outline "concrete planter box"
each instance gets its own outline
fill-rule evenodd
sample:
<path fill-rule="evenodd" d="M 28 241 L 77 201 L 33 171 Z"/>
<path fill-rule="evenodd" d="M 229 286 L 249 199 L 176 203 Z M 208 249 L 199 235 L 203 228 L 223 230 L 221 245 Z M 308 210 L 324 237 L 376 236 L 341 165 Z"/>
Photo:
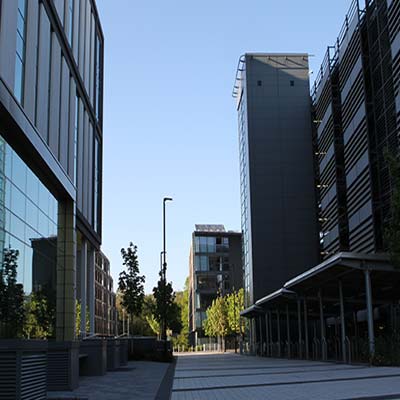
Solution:
<path fill-rule="evenodd" d="M 47 341 L 35 340 L 4 340 L 0 339 L 0 399 L 13 399 L 17 400 L 26 399 L 30 399 L 45 400 L 47 389 L 47 353 L 48 345 Z"/>
<path fill-rule="evenodd" d="M 157 340 L 156 337 L 134 337 L 128 339 L 129 343 L 129 352 L 128 350 L 129 359 L 141 358 L 145 356 L 145 355 L 149 355 L 155 353 Z"/>
<path fill-rule="evenodd" d="M 79 356 L 79 375 L 84 376 L 101 376 L 106 374 L 107 368 L 107 341 L 103 339 L 88 339 L 80 341 Z"/>
<path fill-rule="evenodd" d="M 120 339 L 120 365 L 123 366 L 127 365 L 128 363 L 128 351 L 129 339 L 125 339 L 127 338 L 123 339 Z"/>
<path fill-rule="evenodd" d="M 120 340 L 118 339 L 107 339 L 107 369 L 108 371 L 112 371 L 118 369 L 120 366 Z"/>
<path fill-rule="evenodd" d="M 64 342 L 48 341 L 47 368 L 47 391 L 62 391 L 66 390 L 71 391 L 77 388 L 79 383 L 79 342 L 75 341 L 66 341 Z"/>

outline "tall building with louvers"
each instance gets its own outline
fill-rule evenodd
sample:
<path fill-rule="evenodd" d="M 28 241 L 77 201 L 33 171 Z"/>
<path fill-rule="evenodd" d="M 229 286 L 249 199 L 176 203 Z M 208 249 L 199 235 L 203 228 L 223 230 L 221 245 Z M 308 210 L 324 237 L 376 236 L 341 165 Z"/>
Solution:
<path fill-rule="evenodd" d="M 284 282 L 318 263 L 319 253 L 315 182 L 311 128 L 311 104 L 309 92 L 309 70 L 307 54 L 270 54 L 248 53 L 240 57 L 233 94 L 236 99 L 238 115 L 239 134 L 241 199 L 245 304 L 250 307 L 260 298 L 280 288 Z"/>
<path fill-rule="evenodd" d="M 204 337 L 203 322 L 206 318 L 206 311 L 214 299 L 219 295 L 224 295 L 242 288 L 243 278 L 242 270 L 241 233 L 230 231 L 226 231 L 224 225 L 196 225 L 195 230 L 192 235 L 192 243 L 190 251 L 189 264 L 189 337 L 191 345 L 195 345 L 202 344 L 210 339 Z"/>
<path fill-rule="evenodd" d="M 357 1 L 352 1 L 345 23 L 334 45 L 329 47 L 313 88 L 314 129 L 319 180 L 319 199 L 322 227 L 322 251 L 325 259 L 342 250 L 361 253 L 375 253 L 387 250 L 385 239 L 385 229 L 391 217 L 391 202 L 394 184 L 387 159 L 388 154 L 399 156 L 400 97 L 399 93 L 400 79 L 400 1 L 368 0 L 365 5 Z"/>
<path fill-rule="evenodd" d="M 103 93 L 103 33 L 94 0 L 8 0 L 0 2 L 0 236 L 1 260 L 5 251 L 18 250 L 17 280 L 22 283 L 26 297 L 40 290 L 56 310 L 54 335 L 60 340 L 71 340 L 75 338 L 75 300 L 81 301 L 82 309 L 88 309 L 90 317 L 90 334 L 95 331 L 95 252 L 99 250 L 101 242 L 101 225 Z M 81 318 L 81 334 L 86 335 L 85 311 Z"/>

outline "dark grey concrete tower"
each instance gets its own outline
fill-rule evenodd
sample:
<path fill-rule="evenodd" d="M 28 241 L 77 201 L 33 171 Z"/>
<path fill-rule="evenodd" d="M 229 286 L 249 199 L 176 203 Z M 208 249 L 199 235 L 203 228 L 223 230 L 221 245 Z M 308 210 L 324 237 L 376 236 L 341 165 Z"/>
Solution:
<path fill-rule="evenodd" d="M 246 307 L 254 304 L 257 300 L 282 286 L 284 282 L 318 263 L 319 247 L 311 125 L 311 105 L 309 91 L 308 54 L 261 54 L 249 53 L 240 58 L 233 95 L 237 100 L 239 131 L 243 259 L 245 298 Z"/>

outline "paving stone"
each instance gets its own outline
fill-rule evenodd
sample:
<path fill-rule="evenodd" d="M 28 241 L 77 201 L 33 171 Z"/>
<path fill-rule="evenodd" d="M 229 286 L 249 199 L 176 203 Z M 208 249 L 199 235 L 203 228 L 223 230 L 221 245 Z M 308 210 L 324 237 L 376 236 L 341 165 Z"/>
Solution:
<path fill-rule="evenodd" d="M 102 400 L 154 400 L 163 378 L 170 364 L 166 363 L 162 363 L 138 361 L 129 362 L 128 367 L 120 371 L 112 371 L 101 377 L 81 377 L 79 383 L 79 388 L 72 392 L 48 392 L 48 399 L 54 400 L 59 399 L 65 400 L 69 399 Z"/>
<path fill-rule="evenodd" d="M 371 367 L 360 365 L 350 365 L 299 360 L 275 359 L 257 357 L 243 356 L 230 353 L 222 354 L 209 353 L 201 354 L 188 353 L 179 355 L 175 371 L 172 395 L 172 400 L 210 400 L 215 399 L 222 400 L 226 399 L 235 400 L 249 399 L 254 400 L 276 399 L 283 400 L 311 400 L 315 399 L 322 400 L 381 399 L 400 399 L 400 368 L 390 367 Z"/>

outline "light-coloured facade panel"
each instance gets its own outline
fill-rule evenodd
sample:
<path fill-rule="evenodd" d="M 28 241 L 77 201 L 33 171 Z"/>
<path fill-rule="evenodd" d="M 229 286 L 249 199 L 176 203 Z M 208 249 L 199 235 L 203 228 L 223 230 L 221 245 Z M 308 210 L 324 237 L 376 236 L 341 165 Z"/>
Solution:
<path fill-rule="evenodd" d="M 37 81 L 36 110 L 36 126 L 43 139 L 47 142 L 48 122 L 49 87 L 50 81 L 50 44 L 51 40 L 50 31 L 50 23 L 46 12 L 42 3 L 40 4 L 39 15 L 39 21 L 38 54 Z"/>
<path fill-rule="evenodd" d="M 0 77 L 10 89 L 12 91 L 14 87 L 15 71 L 16 38 L 17 33 L 16 31 L 18 7 L 17 1 L 2 1 L 0 4 L 1 8 L 0 13 L 1 18 L 0 41 Z"/>
<path fill-rule="evenodd" d="M 86 21 L 86 0 L 80 0 L 79 5 L 80 3 L 79 14 L 79 35 L 78 58 L 78 63 L 79 71 L 82 78 L 84 76 L 85 56 L 85 40 L 86 42 L 85 35 L 86 31 L 85 27 Z"/>
<path fill-rule="evenodd" d="M 38 31 L 39 9 L 39 3 L 36 1 L 27 1 L 27 25 L 26 30 L 28 47 L 26 45 L 26 66 L 25 71 L 24 94 L 24 108 L 25 112 L 34 124 L 35 118 L 36 96 L 37 61 Z"/>
<path fill-rule="evenodd" d="M 86 6 L 85 23 L 85 34 L 84 47 L 85 45 L 84 54 L 84 70 L 83 79 L 87 93 L 89 94 L 89 83 L 90 61 L 90 55 L 91 33 L 91 11 L 90 2 L 87 0 L 85 2 Z"/>
<path fill-rule="evenodd" d="M 65 171 L 68 173 L 68 169 L 69 135 L 69 102 L 70 98 L 69 71 L 68 66 L 64 58 L 62 58 L 61 73 L 61 79 L 62 77 L 61 86 L 60 113 L 59 145 L 59 160 Z"/>
<path fill-rule="evenodd" d="M 49 122 L 48 143 L 54 155 L 59 159 L 59 139 L 60 117 L 60 87 L 61 65 L 61 49 L 56 34 L 52 31 L 51 40 L 51 58 L 50 81 L 50 92 L 49 115 Z"/>

